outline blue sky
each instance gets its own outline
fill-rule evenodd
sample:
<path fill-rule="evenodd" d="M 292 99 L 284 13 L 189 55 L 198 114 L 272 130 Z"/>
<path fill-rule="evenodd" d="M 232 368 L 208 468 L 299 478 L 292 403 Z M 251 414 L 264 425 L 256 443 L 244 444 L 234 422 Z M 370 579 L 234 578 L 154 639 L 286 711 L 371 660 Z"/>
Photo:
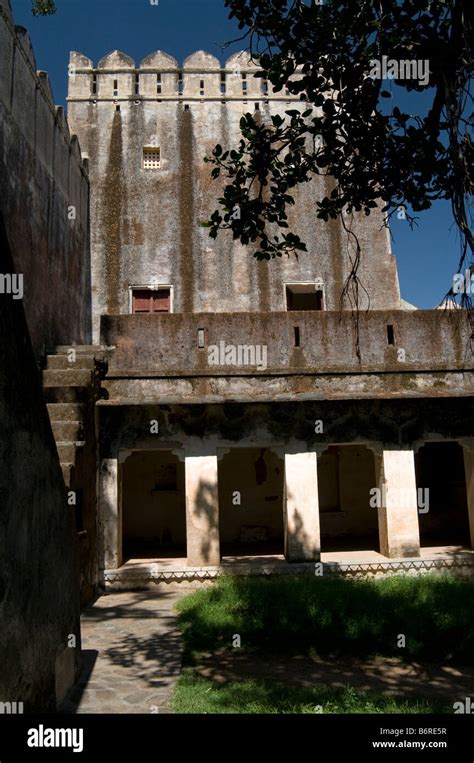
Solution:
<path fill-rule="evenodd" d="M 12 4 L 16 23 L 28 28 L 34 45 L 38 68 L 48 71 L 57 104 L 65 104 L 67 81 L 67 67 L 70 50 L 76 50 L 90 57 L 95 63 L 108 52 L 115 49 L 121 50 L 139 62 L 145 55 L 159 49 L 166 51 L 181 61 L 195 50 L 204 49 L 224 60 L 242 45 L 236 44 L 222 52 L 219 46 L 239 36 L 236 24 L 228 20 L 228 13 L 222 0 L 159 0 L 159 5 L 152 5 L 150 0 L 57 0 L 58 11 L 53 17 L 33 18 L 31 11 L 31 0 L 13 0 Z M 451 217 L 449 204 L 438 202 L 433 209 L 420 215 L 418 226 L 412 231 L 406 221 L 394 221 L 392 228 L 394 253 L 397 257 L 402 297 L 420 308 L 431 308 L 439 303 L 448 289 L 457 266 L 459 251 L 459 240 Z"/>

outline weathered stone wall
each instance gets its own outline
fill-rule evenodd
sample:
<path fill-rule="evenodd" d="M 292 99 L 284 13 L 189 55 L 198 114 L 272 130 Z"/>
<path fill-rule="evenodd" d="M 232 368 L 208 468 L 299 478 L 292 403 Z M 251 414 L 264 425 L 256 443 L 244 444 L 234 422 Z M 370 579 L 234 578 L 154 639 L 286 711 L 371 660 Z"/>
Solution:
<path fill-rule="evenodd" d="M 177 61 L 161 51 L 147 56 L 137 69 L 132 59 L 117 50 L 103 58 L 94 69 L 92 61 L 79 53 L 71 53 L 72 75 L 69 80 L 68 117 L 90 162 L 92 213 L 92 261 L 94 336 L 98 339 L 100 314 L 129 313 L 129 287 L 155 284 L 174 285 L 174 312 L 266 312 L 286 309 L 284 283 L 323 281 L 326 310 L 338 310 L 343 284 L 349 272 L 348 237 L 338 222 L 323 223 L 315 218 L 314 199 L 331 190 L 323 177 L 299 188 L 295 192 L 296 205 L 290 209 L 289 222 L 308 245 L 308 254 L 259 263 L 252 255 L 252 250 L 232 241 L 228 231 L 213 241 L 201 225 L 217 206 L 221 186 L 210 178 L 211 167 L 203 162 L 218 141 L 225 148 L 237 145 L 241 137 L 239 122 L 245 112 L 257 113 L 264 122 L 290 108 L 305 108 L 301 101 L 281 93 L 264 92 L 262 80 L 253 76 L 255 69 L 245 54 L 232 55 L 223 68 L 214 56 L 200 51 L 188 57 L 180 70 Z M 370 295 L 372 309 L 398 309 L 400 302 L 395 260 L 391 253 L 387 230 L 381 228 L 381 216 L 347 219 L 347 225 L 357 231 L 363 251 L 360 276 Z M 159 146 L 161 150 L 161 169 L 154 171 L 142 169 L 142 147 Z M 246 74 L 247 90 L 244 94 L 242 73 Z"/>
<path fill-rule="evenodd" d="M 8 0 L 0 0 L 0 210 L 3 214 L 12 250 L 15 270 L 24 277 L 24 304 L 32 343 L 37 355 L 57 344 L 86 343 L 90 341 L 90 287 L 89 218 L 89 184 L 77 138 L 71 136 L 62 107 L 55 107 L 47 73 L 36 71 L 36 63 L 28 33 L 24 28 L 15 26 Z"/>
<path fill-rule="evenodd" d="M 322 400 L 302 402 L 262 403 L 187 404 L 182 406 L 178 404 L 114 406 L 100 405 L 101 459 L 116 458 L 121 451 L 143 450 L 165 448 L 197 456 L 215 453 L 216 448 L 250 447 L 289 448 L 295 443 L 303 443 L 310 449 L 320 449 L 322 454 L 330 444 L 380 444 L 405 448 L 431 441 L 472 439 L 472 423 L 474 412 L 474 397 L 401 400 Z M 150 420 L 158 420 L 159 434 L 150 433 Z M 318 420 L 323 423 L 322 431 L 314 425 Z"/>
<path fill-rule="evenodd" d="M 141 377 L 195 375 L 239 375 L 249 376 L 296 371 L 307 373 L 370 371 L 374 372 L 440 370 L 452 371 L 473 369 L 473 360 L 469 344 L 470 330 L 466 311 L 398 311 L 366 311 L 359 315 L 359 358 L 357 354 L 356 329 L 351 312 L 286 312 L 267 314 L 220 314 L 103 316 L 101 339 L 109 349 L 108 377 L 132 376 Z M 389 340 L 389 325 L 393 330 L 393 345 Z M 199 347 L 199 331 L 203 335 L 203 347 Z M 298 343 L 295 338 L 295 328 L 298 328 Z M 235 362 L 232 348 L 236 348 Z"/>
<path fill-rule="evenodd" d="M 41 381 L 29 335 L 22 303 L 8 295 L 0 295 L 0 665 L 0 702 L 23 702 L 25 712 L 54 710 L 74 681 L 80 652 L 79 597 L 76 538 L 73 509 L 68 505 L 56 448 L 43 395 Z M 10 272 L 13 266 L 0 214 L 0 272 Z"/>

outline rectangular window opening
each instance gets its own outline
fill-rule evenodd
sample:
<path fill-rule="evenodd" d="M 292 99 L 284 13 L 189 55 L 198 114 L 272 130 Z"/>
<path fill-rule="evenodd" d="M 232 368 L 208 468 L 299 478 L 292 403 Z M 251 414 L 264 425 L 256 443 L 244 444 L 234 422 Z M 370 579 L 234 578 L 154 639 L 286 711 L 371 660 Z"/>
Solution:
<path fill-rule="evenodd" d="M 179 71 L 178 74 L 178 94 L 181 95 L 183 94 L 184 86 L 183 79 L 183 75 L 182 71 Z"/>
<path fill-rule="evenodd" d="M 322 285 L 313 283 L 314 284 L 292 284 L 286 286 L 286 305 L 288 311 L 319 311 L 323 310 L 323 290 Z"/>
<path fill-rule="evenodd" d="M 300 346 L 300 330 L 299 326 L 295 326 L 294 329 L 294 346 L 297 348 L 301 347 Z"/>
<path fill-rule="evenodd" d="M 395 345 L 395 338 L 394 327 L 392 324 L 388 324 L 387 327 L 387 336 L 388 344 L 391 345 Z"/>
<path fill-rule="evenodd" d="M 140 93 L 140 83 L 139 76 L 140 76 L 137 72 L 135 75 L 135 95 L 139 95 Z"/>
<path fill-rule="evenodd" d="M 157 94 L 162 94 L 162 83 L 161 74 L 157 74 Z"/>
<path fill-rule="evenodd" d="M 113 84 L 113 95 L 116 96 L 118 95 L 118 80 L 116 79 L 114 79 Z"/>
<path fill-rule="evenodd" d="M 136 288 L 132 289 L 132 314 L 171 313 L 171 287 L 162 287 L 154 288 L 150 287 L 148 288 Z"/>
<path fill-rule="evenodd" d="M 202 329 L 198 329 L 198 348 L 201 349 L 205 348 L 205 330 L 201 328 Z"/>
<path fill-rule="evenodd" d="M 95 72 L 92 77 L 92 94 L 97 94 L 97 75 Z"/>
<path fill-rule="evenodd" d="M 143 157 L 142 166 L 144 170 L 155 170 L 160 169 L 161 161 L 161 152 L 159 147 L 150 146 L 143 148 Z"/>
<path fill-rule="evenodd" d="M 221 94 L 225 95 L 226 93 L 226 77 L 225 72 L 222 72 L 221 75 L 221 79 L 220 86 Z"/>

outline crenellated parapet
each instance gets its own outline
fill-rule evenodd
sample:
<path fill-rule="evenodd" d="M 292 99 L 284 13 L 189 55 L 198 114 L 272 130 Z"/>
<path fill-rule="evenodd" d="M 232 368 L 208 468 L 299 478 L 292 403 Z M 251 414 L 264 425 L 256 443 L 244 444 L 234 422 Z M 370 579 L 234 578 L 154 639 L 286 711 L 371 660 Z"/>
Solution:
<path fill-rule="evenodd" d="M 94 66 L 93 62 L 81 53 L 75 52 L 70 53 L 68 101 L 124 101 L 131 100 L 172 101 L 181 100 L 196 101 L 267 100 L 280 101 L 299 100 L 298 96 L 292 96 L 286 91 L 274 92 L 272 84 L 255 75 L 259 70 L 259 66 L 246 51 L 235 53 L 222 65 L 218 58 L 204 51 L 197 51 L 186 58 L 181 67 L 176 59 L 164 52 L 157 51 L 146 56 L 138 65 L 127 55 L 119 51 L 113 51 L 105 56 Z"/>

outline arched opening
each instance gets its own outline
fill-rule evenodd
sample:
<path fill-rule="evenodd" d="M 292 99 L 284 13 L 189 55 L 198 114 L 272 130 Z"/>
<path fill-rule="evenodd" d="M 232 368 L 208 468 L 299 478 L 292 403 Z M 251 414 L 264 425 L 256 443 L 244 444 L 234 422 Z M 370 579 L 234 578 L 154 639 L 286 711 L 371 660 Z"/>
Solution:
<path fill-rule="evenodd" d="M 470 546 L 470 536 L 463 449 L 456 441 L 446 442 L 430 442 L 421 447 L 415 457 L 415 461 L 418 501 L 418 511 L 420 535 L 420 543 L 421 547 L 455 545 Z"/>
<path fill-rule="evenodd" d="M 235 448 L 222 457 L 218 466 L 220 543 L 222 556 L 280 555 L 284 553 L 283 494 L 284 472 L 284 461 L 268 448 Z"/>
<path fill-rule="evenodd" d="M 123 555 L 124 561 L 131 558 L 169 558 L 186 556 L 185 465 L 169 450 L 136 451 L 124 463 L 122 469 L 122 513 Z"/>
<path fill-rule="evenodd" d="M 378 516 L 377 509 L 370 506 L 370 490 L 377 486 L 374 453 L 363 445 L 330 445 L 318 459 L 318 487 L 320 514 L 321 544 L 321 552 L 336 551 L 379 550 Z"/>

